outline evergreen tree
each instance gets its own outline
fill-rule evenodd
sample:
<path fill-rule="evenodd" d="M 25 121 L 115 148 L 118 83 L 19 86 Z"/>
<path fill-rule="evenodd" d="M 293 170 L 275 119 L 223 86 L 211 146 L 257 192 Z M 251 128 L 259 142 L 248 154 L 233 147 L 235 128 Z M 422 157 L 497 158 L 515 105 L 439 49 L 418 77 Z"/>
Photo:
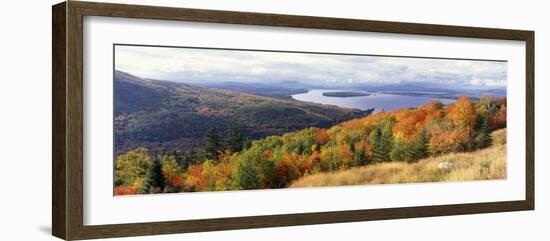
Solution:
<path fill-rule="evenodd" d="M 393 145 L 392 122 L 387 120 L 383 125 L 378 127 L 370 134 L 369 139 L 371 143 L 372 147 L 372 161 L 375 163 L 385 162 L 391 160 L 389 155 Z"/>
<path fill-rule="evenodd" d="M 315 146 L 314 150 L 320 152 L 321 150 L 321 146 L 322 146 L 320 142 L 318 141 L 317 140 Z"/>
<path fill-rule="evenodd" d="M 277 169 L 276 164 L 274 160 L 266 160 L 263 166 L 262 174 L 263 179 L 263 183 L 265 183 L 268 188 L 276 188 L 277 186 Z"/>
<path fill-rule="evenodd" d="M 388 121 L 388 122 L 385 123 L 382 129 L 382 141 L 384 149 L 385 157 L 386 157 L 386 161 L 390 161 L 389 154 L 393 146 L 394 140 L 393 136 L 392 127 L 393 123 L 392 123 Z"/>
<path fill-rule="evenodd" d="M 361 146 L 357 148 L 356 149 L 354 145 L 351 145 L 353 153 L 354 153 L 353 161 L 355 166 L 361 166 L 365 164 L 367 157 L 366 159 L 366 154 L 364 146 Z"/>
<path fill-rule="evenodd" d="M 240 152 L 243 148 L 244 138 L 241 130 L 234 122 L 230 127 L 228 139 L 227 144 L 229 150 L 233 153 Z"/>
<path fill-rule="evenodd" d="M 380 127 L 377 127 L 374 131 L 374 141 L 372 150 L 373 160 L 376 163 L 384 162 L 388 159 L 387 154 L 385 151 L 386 147 L 385 149 L 383 141 L 382 131 Z"/>
<path fill-rule="evenodd" d="M 491 133 L 488 122 L 488 118 L 486 117 L 485 117 L 482 122 L 479 130 L 479 133 L 475 141 L 476 147 L 479 148 L 484 148 L 490 146 L 492 143 L 492 138 Z"/>
<path fill-rule="evenodd" d="M 417 148 L 417 152 L 416 158 L 418 159 L 428 157 L 428 142 L 429 144 L 428 135 L 426 129 L 422 129 L 419 139 Z"/>
<path fill-rule="evenodd" d="M 155 158 L 147 173 L 147 175 L 142 191 L 142 193 L 162 193 L 164 190 L 165 184 L 165 180 L 164 175 L 162 169 L 162 164 L 158 158 Z"/>
<path fill-rule="evenodd" d="M 216 161 L 219 159 L 219 155 L 222 150 L 222 137 L 220 136 L 215 128 L 211 128 L 207 131 L 206 136 L 206 138 L 207 142 L 205 150 L 206 150 L 206 157 L 209 159 Z"/>
<path fill-rule="evenodd" d="M 422 129 L 419 136 L 417 140 L 412 143 L 412 146 L 409 153 L 407 153 L 408 157 L 408 161 L 414 161 L 428 157 L 428 138 L 426 129 Z"/>

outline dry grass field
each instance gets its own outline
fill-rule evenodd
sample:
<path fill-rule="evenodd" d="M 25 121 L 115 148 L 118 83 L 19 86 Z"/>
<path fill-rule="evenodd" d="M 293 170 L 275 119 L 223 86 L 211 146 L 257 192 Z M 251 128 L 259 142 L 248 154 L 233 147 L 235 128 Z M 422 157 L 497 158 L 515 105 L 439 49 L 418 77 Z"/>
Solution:
<path fill-rule="evenodd" d="M 294 182 L 290 187 L 309 187 L 332 186 L 359 185 L 382 184 L 412 183 L 431 182 L 462 181 L 476 180 L 506 179 L 506 128 L 492 133 L 493 143 L 490 147 L 473 152 L 461 153 L 453 153 L 424 159 L 414 163 L 394 162 L 377 164 L 373 165 L 330 173 L 322 173 L 304 177 Z"/>

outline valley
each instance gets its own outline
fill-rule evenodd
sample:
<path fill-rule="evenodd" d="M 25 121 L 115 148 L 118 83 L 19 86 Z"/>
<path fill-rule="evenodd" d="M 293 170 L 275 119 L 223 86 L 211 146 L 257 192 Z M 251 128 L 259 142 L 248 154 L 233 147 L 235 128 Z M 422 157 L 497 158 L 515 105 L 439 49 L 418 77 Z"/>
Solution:
<path fill-rule="evenodd" d="M 277 135 L 309 127 L 328 127 L 340 122 L 368 115 L 371 111 L 296 101 L 291 99 L 282 99 L 248 94 L 230 90 L 157 80 L 145 79 L 120 71 L 115 71 L 115 115 L 114 120 L 116 153 L 121 153 L 139 147 L 143 147 L 160 152 L 165 151 L 175 151 L 186 152 L 192 149 L 204 146 L 206 132 L 213 126 L 220 135 L 227 135 L 231 126 L 235 126 L 242 131 L 244 138 L 250 141 L 273 135 Z"/>

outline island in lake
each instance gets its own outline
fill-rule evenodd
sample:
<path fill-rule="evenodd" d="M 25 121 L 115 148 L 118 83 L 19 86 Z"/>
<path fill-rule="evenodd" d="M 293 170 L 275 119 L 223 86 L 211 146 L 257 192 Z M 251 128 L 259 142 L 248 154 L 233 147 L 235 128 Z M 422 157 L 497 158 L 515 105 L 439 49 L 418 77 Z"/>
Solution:
<path fill-rule="evenodd" d="M 347 91 L 337 91 L 335 92 L 323 92 L 322 94 L 323 96 L 332 97 L 356 97 L 365 96 L 369 96 L 370 94 L 365 92 Z"/>

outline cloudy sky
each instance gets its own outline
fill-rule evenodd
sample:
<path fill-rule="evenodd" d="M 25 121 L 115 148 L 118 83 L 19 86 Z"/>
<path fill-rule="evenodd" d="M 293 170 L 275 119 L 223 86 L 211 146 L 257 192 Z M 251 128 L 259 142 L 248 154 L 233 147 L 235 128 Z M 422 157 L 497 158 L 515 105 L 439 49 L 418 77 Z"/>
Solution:
<path fill-rule="evenodd" d="M 216 50 L 181 48 L 127 46 L 117 45 L 115 49 L 115 68 L 141 77 L 182 82 L 223 82 L 227 81 L 248 82 L 283 81 L 291 80 L 319 84 L 363 83 L 372 84 L 389 84 L 426 83 L 450 86 L 473 87 L 505 87 L 507 80 L 507 62 L 413 58 L 314 54 L 250 51 Z"/>

